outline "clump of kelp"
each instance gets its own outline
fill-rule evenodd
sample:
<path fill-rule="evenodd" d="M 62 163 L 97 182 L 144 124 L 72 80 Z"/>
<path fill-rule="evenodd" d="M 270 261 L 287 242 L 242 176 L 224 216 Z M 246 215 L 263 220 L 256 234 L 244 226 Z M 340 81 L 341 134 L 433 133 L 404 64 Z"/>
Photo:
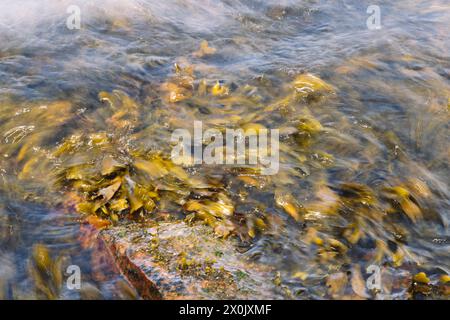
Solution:
<path fill-rule="evenodd" d="M 76 266 L 70 264 L 69 258 L 64 255 L 54 256 L 51 251 L 47 246 L 37 243 L 32 248 L 31 258 L 29 259 L 27 269 L 33 284 L 36 296 L 34 297 L 20 294 L 14 298 L 21 299 L 31 299 L 36 297 L 40 299 L 46 299 L 51 300 L 67 298 L 67 291 L 77 289 L 76 292 L 81 300 L 99 300 L 105 298 L 99 288 L 85 278 L 79 284 L 76 276 L 70 279 L 70 275 L 74 275 L 77 271 Z M 115 285 L 119 299 L 136 299 L 137 296 L 134 290 L 124 280 L 119 279 Z"/>
<path fill-rule="evenodd" d="M 398 285 L 412 294 L 448 294 L 447 270 L 441 267 L 432 280 L 424 276 L 412 277 L 421 265 L 431 269 L 427 262 L 430 256 L 422 256 L 415 246 L 430 247 L 419 240 L 436 234 L 444 225 L 438 209 L 433 203 L 433 191 L 426 179 L 426 174 L 414 175 L 418 165 L 407 155 L 396 133 L 367 126 L 356 127 L 338 110 L 339 91 L 319 77 L 310 73 L 280 76 L 279 80 L 262 75 L 243 83 L 232 80 L 223 81 L 219 70 L 201 63 L 196 64 L 183 60 L 177 62 L 166 81 L 146 86 L 144 97 L 133 98 L 121 90 L 101 91 L 93 110 L 76 109 L 70 102 L 64 101 L 32 105 L 11 117 L 11 108 L 3 108 L 3 135 L 2 154 L 13 160 L 19 180 L 44 184 L 50 189 L 64 194 L 63 206 L 73 207 L 95 225 L 103 228 L 122 220 L 153 221 L 184 219 L 189 223 L 200 221 L 212 227 L 218 237 L 238 236 L 247 246 L 264 236 L 276 243 L 299 241 L 299 255 L 306 251 L 313 253 L 308 259 L 281 272 L 276 282 L 290 296 L 300 295 L 309 287 L 315 287 L 326 279 L 329 297 L 351 297 L 348 287 L 359 297 L 366 298 L 370 296 L 363 284 L 360 265 L 377 264 L 389 270 L 404 266 L 406 283 Z M 177 165 L 170 160 L 170 135 L 175 129 L 184 128 L 191 131 L 195 120 L 201 120 L 204 128 L 256 130 L 275 128 L 280 129 L 280 171 L 274 176 L 262 176 L 260 168 L 208 165 L 193 165 L 192 159 L 187 159 L 183 165 Z M 217 53 L 204 41 L 192 59 L 201 59 Z M 293 281 L 300 282 L 298 291 L 292 292 L 286 284 Z"/>
<path fill-rule="evenodd" d="M 138 125 L 139 105 L 121 91 L 99 92 L 99 99 L 114 113 L 105 120 L 119 131 L 120 135 L 106 131 L 89 134 L 73 135 L 61 142 L 52 153 L 58 163 L 57 184 L 69 191 L 75 191 L 77 212 L 103 219 L 87 218 L 99 224 L 106 225 L 126 217 L 130 219 L 145 219 L 168 211 L 185 212 L 187 221 L 200 220 L 213 227 L 217 235 L 225 237 L 233 233 L 244 239 L 254 238 L 256 234 L 267 229 L 268 220 L 264 205 L 255 202 L 250 214 L 236 212 L 236 202 L 248 206 L 249 200 L 244 193 L 246 189 L 262 191 L 277 185 L 276 192 L 272 195 L 274 202 L 296 221 L 300 221 L 305 210 L 283 186 L 283 182 L 260 174 L 260 168 L 237 167 L 225 168 L 221 172 L 210 168 L 205 172 L 193 167 L 187 158 L 185 167 L 172 163 L 168 152 L 143 147 L 132 139 L 143 139 L 142 133 L 134 133 L 131 127 Z M 205 108 L 212 108 L 214 103 L 229 105 L 230 110 L 236 105 L 256 106 L 258 98 L 253 95 L 233 94 L 228 86 L 219 82 L 208 85 L 204 79 L 195 84 L 193 67 L 181 67 L 176 63 L 173 76 L 160 87 L 165 103 L 174 104 L 187 100 Z M 265 108 L 275 111 L 280 107 L 327 92 L 333 92 L 332 87 L 311 74 L 304 74 L 297 77 L 292 84 L 291 93 Z M 322 130 L 320 123 L 310 115 L 303 115 L 284 131 L 303 143 Z M 230 125 L 245 130 L 266 128 L 263 124 L 242 119 L 234 113 L 229 115 L 236 118 Z M 320 165 L 326 165 L 332 161 L 332 156 L 322 152 L 316 152 L 313 159 Z M 237 182 L 243 187 L 237 194 L 230 187 Z M 290 173 L 295 176 L 305 174 L 293 168 Z M 214 127 L 225 128 L 226 122 L 217 124 L 213 121 Z M 243 91 L 257 90 L 249 87 Z"/>

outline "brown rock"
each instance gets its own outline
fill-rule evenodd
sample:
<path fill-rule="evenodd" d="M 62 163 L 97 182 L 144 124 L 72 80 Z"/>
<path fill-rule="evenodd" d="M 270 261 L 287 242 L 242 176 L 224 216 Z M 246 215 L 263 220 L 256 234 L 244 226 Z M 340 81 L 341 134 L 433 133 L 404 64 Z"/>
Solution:
<path fill-rule="evenodd" d="M 272 281 L 275 271 L 266 266 L 250 261 L 241 253 L 236 251 L 237 239 L 221 239 L 216 237 L 211 229 L 201 224 L 189 225 L 182 221 L 174 222 L 162 223 L 153 227 L 132 223 L 117 226 L 101 231 L 100 236 L 116 259 L 119 266 L 123 273 L 144 299 L 272 299 L 283 298 L 275 291 L 275 287 Z"/>

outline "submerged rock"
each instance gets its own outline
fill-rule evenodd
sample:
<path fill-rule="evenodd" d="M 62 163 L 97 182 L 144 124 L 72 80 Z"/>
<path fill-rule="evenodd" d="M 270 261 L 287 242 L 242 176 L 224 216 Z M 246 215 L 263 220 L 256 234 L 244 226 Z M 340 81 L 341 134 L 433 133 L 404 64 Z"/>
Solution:
<path fill-rule="evenodd" d="M 178 221 L 145 227 L 141 224 L 135 223 L 124 224 L 101 231 L 100 236 L 116 258 L 119 265 L 124 274 L 135 287 L 142 297 L 146 299 L 275 299 L 283 297 L 276 291 L 276 285 L 271 281 L 276 273 L 269 267 L 248 260 L 245 255 L 236 250 L 236 240 L 216 238 L 211 229 L 201 224 L 188 225 L 184 222 Z"/>

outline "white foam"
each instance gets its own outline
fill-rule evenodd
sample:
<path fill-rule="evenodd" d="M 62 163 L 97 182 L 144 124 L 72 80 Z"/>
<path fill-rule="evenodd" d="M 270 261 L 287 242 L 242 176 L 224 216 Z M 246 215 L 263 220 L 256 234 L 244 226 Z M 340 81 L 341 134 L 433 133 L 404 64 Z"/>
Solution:
<path fill-rule="evenodd" d="M 0 0 L 0 32 L 13 32 L 25 34 L 45 30 L 45 25 L 50 26 L 56 23 L 63 24 L 70 14 L 66 10 L 73 5 L 80 7 L 82 23 L 89 23 L 93 20 L 106 17 L 113 18 L 127 17 L 136 20 L 142 19 L 158 21 L 172 21 L 189 30 L 197 31 L 220 24 L 229 19 L 230 9 L 220 1 L 207 0 L 84 0 L 20 0 Z"/>

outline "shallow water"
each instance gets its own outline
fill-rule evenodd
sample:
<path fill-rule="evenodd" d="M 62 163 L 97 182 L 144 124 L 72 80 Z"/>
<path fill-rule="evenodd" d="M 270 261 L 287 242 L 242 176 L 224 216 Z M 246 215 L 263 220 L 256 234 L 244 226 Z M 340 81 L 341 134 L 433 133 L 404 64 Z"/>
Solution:
<path fill-rule="evenodd" d="M 372 262 L 379 241 L 388 247 L 386 257 L 377 262 L 394 278 L 407 278 L 422 270 L 436 282 L 440 275 L 450 274 L 449 235 L 449 182 L 450 35 L 450 7 L 446 1 L 378 1 L 381 11 L 381 30 L 369 30 L 366 25 L 368 1 L 152 1 L 148 0 L 102 1 L 1 0 L 0 6 L 0 127 L 2 140 L 0 165 L 2 174 L 0 222 L 0 283 L 4 288 L 3 298 L 42 298 L 34 288 L 28 267 L 33 245 L 45 243 L 54 257 L 62 255 L 81 267 L 84 278 L 99 288 L 104 298 L 121 297 L 117 289 L 120 276 L 112 269 L 103 276 L 96 274 L 108 262 L 93 262 L 91 241 L 80 229 L 79 216 L 67 202 L 67 186 L 57 188 L 52 174 L 71 161 L 80 161 L 74 153 L 71 160 L 54 158 L 53 148 L 74 134 L 90 134 L 105 131 L 117 140 L 108 152 L 130 158 L 129 146 L 168 152 L 170 132 L 178 128 L 191 128 L 194 120 L 201 120 L 213 127 L 236 127 L 230 114 L 237 114 L 242 119 L 260 123 L 269 128 L 293 127 L 297 116 L 314 117 L 324 129 L 309 142 L 287 136 L 280 157 L 282 171 L 270 181 L 275 189 L 290 193 L 305 210 L 303 220 L 295 221 L 275 204 L 273 190 L 253 188 L 236 183 L 233 175 L 223 168 L 195 169 L 188 172 L 208 178 L 214 171 L 221 176 L 238 213 L 244 215 L 263 205 L 264 220 L 280 227 L 250 239 L 241 236 L 246 256 L 278 268 L 288 298 L 349 297 L 349 292 L 329 293 L 326 284 L 327 275 L 366 267 Z M 255 104 L 227 106 L 213 100 L 188 100 L 173 104 L 161 99 L 160 85 L 174 75 L 173 64 L 194 66 L 196 82 L 205 78 L 210 85 L 221 79 L 237 93 L 247 84 L 254 86 L 261 100 Z M 306 72 L 316 75 L 334 87 L 334 94 L 274 111 L 266 108 L 287 95 L 288 85 L 298 75 Z M 131 116 L 132 127 L 122 131 L 107 121 L 112 115 L 98 99 L 99 91 L 122 90 L 139 105 L 139 116 Z M 346 257 L 330 258 L 306 243 L 310 229 L 318 230 L 321 239 L 338 239 L 351 249 Z M 352 200 L 349 184 L 363 185 L 372 190 L 377 202 L 369 208 Z M 66 27 L 67 7 L 74 4 L 81 8 L 81 30 L 70 30 Z M 367 236 L 352 247 L 345 235 L 351 223 L 364 231 Z M 401 284 L 385 295 L 390 298 L 408 298 L 408 285 Z M 205 39 L 217 52 L 200 58 L 194 54 Z M 407 200 L 387 194 L 385 189 L 399 186 L 410 191 Z M 399 245 L 405 258 L 399 267 L 392 261 Z M 179 208 L 163 207 L 162 200 L 157 209 L 183 216 Z M 63 290 L 62 297 L 78 299 L 79 293 Z M 292 276 L 299 272 L 310 274 L 303 282 Z M 419 207 L 420 218 L 412 219 L 417 211 Z"/>

